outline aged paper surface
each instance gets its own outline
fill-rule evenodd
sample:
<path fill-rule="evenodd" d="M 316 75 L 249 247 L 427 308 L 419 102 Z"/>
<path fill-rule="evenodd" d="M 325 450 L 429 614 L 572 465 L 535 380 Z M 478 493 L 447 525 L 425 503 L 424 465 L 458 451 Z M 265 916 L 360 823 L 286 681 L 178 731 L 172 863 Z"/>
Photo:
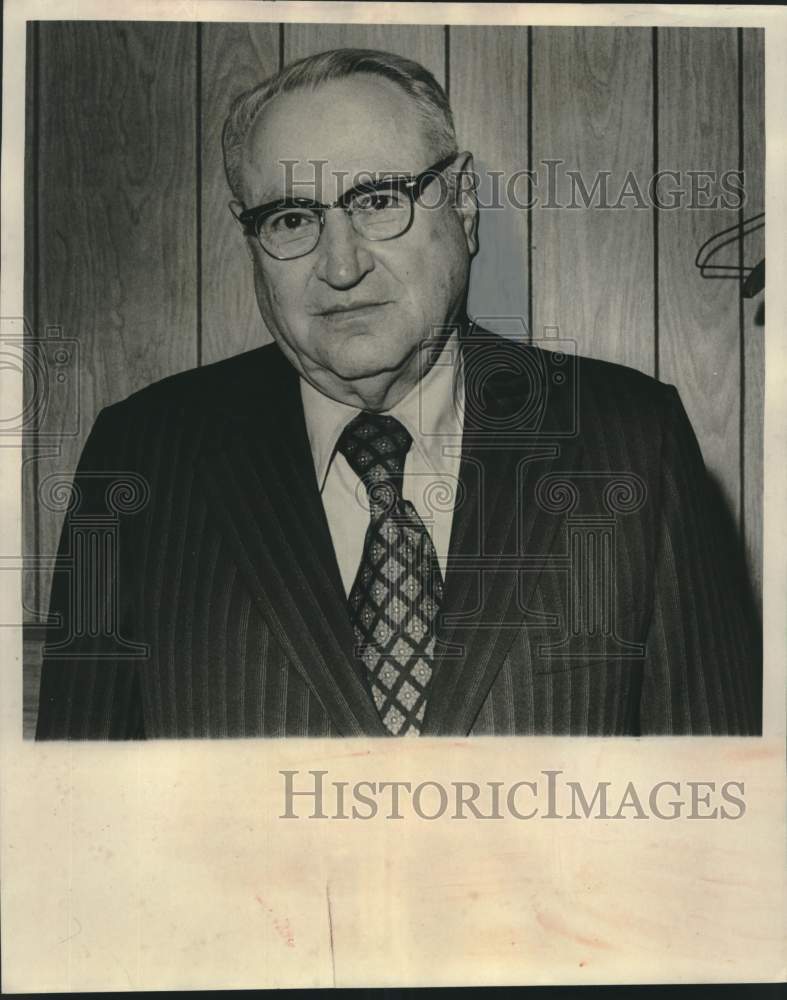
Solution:
<path fill-rule="evenodd" d="M 787 38 L 784 12 L 753 8 L 395 4 L 52 4 L 8 3 L 4 33 L 2 317 L 23 316 L 25 20 L 72 19 L 430 23 L 766 26 L 767 190 L 769 272 L 766 381 L 764 630 L 765 651 L 763 738 L 376 740 L 266 740 L 37 745 L 22 739 L 22 640 L 19 560 L 21 448 L 1 449 L 3 567 L 2 608 L 2 921 L 3 990 L 20 992 L 255 987 L 775 981 L 785 976 L 785 463 L 785 284 L 780 278 L 784 263 L 784 69 L 778 62 Z M 3 375 L 4 414 L 22 412 L 22 379 Z"/>

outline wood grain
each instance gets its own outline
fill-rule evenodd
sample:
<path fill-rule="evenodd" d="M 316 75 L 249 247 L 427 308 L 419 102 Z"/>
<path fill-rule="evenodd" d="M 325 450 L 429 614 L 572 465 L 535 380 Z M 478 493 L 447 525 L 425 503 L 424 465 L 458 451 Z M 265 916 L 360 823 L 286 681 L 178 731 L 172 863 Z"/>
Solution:
<path fill-rule="evenodd" d="M 54 472 L 71 473 L 96 413 L 103 406 L 173 372 L 194 366 L 196 358 L 195 30 L 194 25 L 96 22 L 45 22 L 41 24 L 39 223 L 40 227 L 39 326 L 60 328 L 63 338 L 78 341 L 79 358 L 69 374 L 78 376 L 79 408 L 65 385 L 54 387 L 40 431 L 60 449 L 57 457 L 39 461 L 40 478 Z M 39 553 L 54 554 L 60 529 L 60 516 L 41 507 Z M 48 594 L 49 582 L 42 574 L 42 594 Z"/>
<path fill-rule="evenodd" d="M 444 42 L 444 28 L 437 26 L 401 26 L 374 24 L 286 24 L 284 31 L 284 56 L 286 63 L 313 53 L 340 47 L 356 47 L 381 49 L 399 54 L 415 60 L 425 66 L 440 83 L 444 84 L 445 51 Z"/>
<path fill-rule="evenodd" d="M 279 60 L 279 30 L 276 24 L 253 24 L 211 23 L 201 26 L 201 177 L 202 229 L 200 235 L 202 254 L 202 363 L 208 363 L 258 346 L 271 340 L 259 312 L 254 294 L 252 266 L 240 228 L 227 209 L 231 196 L 224 173 L 220 133 L 233 99 L 277 71 Z"/>
<path fill-rule="evenodd" d="M 743 299 L 743 486 L 742 499 L 744 536 L 750 575 L 760 613 L 762 605 L 763 517 L 763 439 L 765 352 L 764 292 L 751 299 Z M 743 30 L 743 123 L 745 188 L 747 199 L 744 209 L 744 218 L 749 218 L 764 210 L 765 181 L 764 174 L 765 134 L 764 81 L 764 32 L 760 29 Z M 754 265 L 765 256 L 765 229 L 761 230 L 744 239 L 744 264 Z"/>
<path fill-rule="evenodd" d="M 738 285 L 734 279 L 704 279 L 694 264 L 696 253 L 705 240 L 737 222 L 737 211 L 721 208 L 659 212 L 660 378 L 678 389 L 701 446 L 706 463 L 726 502 L 732 525 L 737 525 L 740 506 L 740 369 Z M 690 184 L 687 171 L 725 171 L 738 169 L 737 103 L 737 42 L 735 29 L 691 29 L 659 29 L 659 167 L 680 171 L 688 191 Z M 737 249 L 731 245 L 729 259 L 737 260 Z"/>
<path fill-rule="evenodd" d="M 478 195 L 481 205 L 479 231 L 480 250 L 473 262 L 468 304 L 469 312 L 488 328 L 504 333 L 514 329 L 518 319 L 526 328 L 528 317 L 527 213 L 506 197 L 506 182 L 528 166 L 528 50 L 527 27 L 452 27 L 449 32 L 450 60 L 449 88 L 459 147 L 473 152 L 480 183 Z M 529 189 L 525 182 L 514 187 L 514 195 L 526 199 Z M 503 172 L 501 180 L 494 180 L 489 171 Z"/>
<path fill-rule="evenodd" d="M 38 22 L 30 22 L 27 28 L 26 47 L 25 200 L 24 282 L 24 309 L 27 326 L 25 333 L 28 349 L 35 350 L 34 346 L 30 341 L 37 336 L 38 288 L 38 259 L 39 249 L 37 219 L 38 205 L 37 188 L 38 152 Z M 30 409 L 29 418 L 23 419 L 22 510 L 22 535 L 23 555 L 28 568 L 22 576 L 23 620 L 26 624 L 37 620 L 37 612 L 43 612 L 39 574 L 32 569 L 32 558 L 38 553 L 38 526 L 39 512 L 37 503 L 38 467 L 36 456 L 38 424 L 38 415 L 35 403 L 38 389 L 31 365 L 22 365 L 25 410 Z"/>
<path fill-rule="evenodd" d="M 546 327 L 559 327 L 560 336 L 576 341 L 578 353 L 617 362 L 653 373 L 654 313 L 652 213 L 635 194 L 621 199 L 629 174 L 645 197 L 652 170 L 652 63 L 651 32 L 647 29 L 590 28 L 586 29 L 534 28 L 533 33 L 533 168 L 539 171 L 539 205 L 533 212 L 533 301 L 534 337 L 538 338 Z M 585 208 L 580 194 L 573 198 L 567 170 L 578 171 L 589 194 L 598 172 L 609 171 L 607 203 L 621 208 L 600 208 L 601 192 Z M 565 161 L 557 167 L 556 197 L 549 199 L 546 160 L 550 159 Z M 580 207 L 548 208 L 547 202 L 572 205 Z"/>
<path fill-rule="evenodd" d="M 23 739 L 33 739 L 35 734 L 39 701 L 39 694 L 43 646 L 46 640 L 44 629 L 33 626 L 25 628 L 23 643 L 23 659 L 24 663 L 23 680 Z"/>

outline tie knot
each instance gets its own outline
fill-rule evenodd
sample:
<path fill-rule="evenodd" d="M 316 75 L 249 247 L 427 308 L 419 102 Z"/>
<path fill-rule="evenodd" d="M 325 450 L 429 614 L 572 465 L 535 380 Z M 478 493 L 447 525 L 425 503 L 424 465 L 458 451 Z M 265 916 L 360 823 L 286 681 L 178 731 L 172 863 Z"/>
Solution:
<path fill-rule="evenodd" d="M 346 459 L 353 470 L 363 482 L 369 495 L 373 499 L 372 491 L 377 484 L 388 482 L 400 495 L 405 459 L 413 441 L 408 431 L 396 418 L 386 415 L 364 411 L 357 415 L 344 429 L 337 444 L 337 449 Z"/>

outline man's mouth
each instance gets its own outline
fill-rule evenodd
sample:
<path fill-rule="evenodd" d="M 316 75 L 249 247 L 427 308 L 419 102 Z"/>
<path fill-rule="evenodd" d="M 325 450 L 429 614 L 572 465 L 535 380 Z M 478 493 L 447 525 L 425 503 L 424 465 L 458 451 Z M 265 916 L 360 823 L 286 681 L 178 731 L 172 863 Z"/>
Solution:
<path fill-rule="evenodd" d="M 318 310 L 318 315 L 325 317 L 347 315 L 361 312 L 365 310 L 371 310 L 388 304 L 387 301 L 366 300 L 357 302 L 337 304 Z"/>

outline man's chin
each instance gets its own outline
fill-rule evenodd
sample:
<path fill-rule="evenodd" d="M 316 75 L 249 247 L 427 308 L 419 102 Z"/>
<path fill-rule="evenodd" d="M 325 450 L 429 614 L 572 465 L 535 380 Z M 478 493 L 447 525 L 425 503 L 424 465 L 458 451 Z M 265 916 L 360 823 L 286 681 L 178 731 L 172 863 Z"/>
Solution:
<path fill-rule="evenodd" d="M 381 366 L 379 358 L 374 364 L 368 364 L 355 362 L 336 364 L 328 369 L 339 381 L 350 383 L 365 383 L 386 382 L 391 381 L 402 368 L 404 364 L 404 359 L 399 362 Z"/>
<path fill-rule="evenodd" d="M 324 368 L 343 381 L 350 382 L 360 382 L 380 380 L 384 381 L 389 380 L 406 367 L 412 352 L 400 352 L 384 351 L 379 343 L 375 345 L 369 343 L 362 345 L 351 345 L 357 349 L 344 351 L 324 359 Z"/>
<path fill-rule="evenodd" d="M 395 402 L 409 387 L 409 367 L 406 358 L 378 359 L 374 364 L 359 360 L 333 360 L 324 364 L 319 371 L 312 370 L 310 380 L 317 389 L 335 400 L 367 409 L 385 409 L 391 401 Z"/>

